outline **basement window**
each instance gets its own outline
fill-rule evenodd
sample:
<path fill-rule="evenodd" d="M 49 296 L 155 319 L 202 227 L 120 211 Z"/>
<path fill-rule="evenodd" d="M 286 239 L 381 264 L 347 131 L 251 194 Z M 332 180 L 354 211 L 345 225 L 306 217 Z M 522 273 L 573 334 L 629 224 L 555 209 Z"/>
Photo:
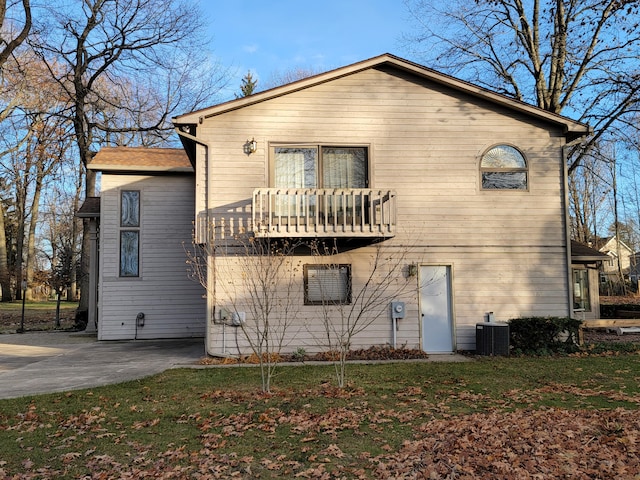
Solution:
<path fill-rule="evenodd" d="M 304 299 L 305 305 L 342 305 L 351 303 L 351 266 L 342 264 L 340 265 L 304 265 Z"/>
<path fill-rule="evenodd" d="M 527 190 L 528 186 L 528 168 L 523 154 L 515 147 L 503 144 L 494 146 L 483 154 L 481 162 L 481 181 L 482 189 L 489 190 Z"/>

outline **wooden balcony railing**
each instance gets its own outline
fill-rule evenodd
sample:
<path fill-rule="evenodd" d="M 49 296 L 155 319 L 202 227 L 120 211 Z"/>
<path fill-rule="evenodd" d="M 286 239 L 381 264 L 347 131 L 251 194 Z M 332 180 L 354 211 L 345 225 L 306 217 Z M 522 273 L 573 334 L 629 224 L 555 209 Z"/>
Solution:
<path fill-rule="evenodd" d="M 252 210 L 252 220 L 256 236 L 287 237 L 391 237 L 395 235 L 396 219 L 396 195 L 394 191 L 379 189 L 320 189 L 298 188 L 260 188 L 253 191 Z"/>

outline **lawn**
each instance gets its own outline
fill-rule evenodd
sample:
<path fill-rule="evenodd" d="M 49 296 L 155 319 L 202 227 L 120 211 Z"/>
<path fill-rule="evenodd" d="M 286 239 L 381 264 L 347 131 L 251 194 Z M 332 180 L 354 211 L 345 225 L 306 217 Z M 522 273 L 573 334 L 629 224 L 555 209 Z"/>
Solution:
<path fill-rule="evenodd" d="M 482 359 L 466 363 L 387 363 L 375 365 L 348 365 L 348 389 L 336 389 L 331 365 L 280 367 L 271 395 L 260 394 L 259 370 L 254 367 L 239 367 L 172 370 L 143 380 L 88 390 L 0 401 L 0 478 L 99 478 L 404 478 L 451 479 L 590 478 L 638 479 L 640 474 L 639 444 L 640 432 L 640 354 L 544 358 L 506 358 Z"/>
<path fill-rule="evenodd" d="M 51 330 L 55 328 L 56 305 L 56 301 L 50 301 L 46 302 L 25 302 L 24 309 L 24 329 L 28 331 L 39 330 Z M 0 333 L 15 333 L 20 328 L 22 321 L 22 310 L 23 306 L 22 301 L 14 301 L 12 302 L 0 302 Z M 61 302 L 60 308 L 61 328 L 65 329 L 72 328 L 75 322 L 75 316 L 78 306 L 78 302 Z"/>

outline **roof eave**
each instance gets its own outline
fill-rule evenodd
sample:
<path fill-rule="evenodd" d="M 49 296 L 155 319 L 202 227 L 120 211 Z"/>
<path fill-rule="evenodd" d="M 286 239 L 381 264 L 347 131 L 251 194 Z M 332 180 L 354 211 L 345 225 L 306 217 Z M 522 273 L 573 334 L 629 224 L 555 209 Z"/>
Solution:
<path fill-rule="evenodd" d="M 194 173 L 194 169 L 190 167 L 170 167 L 172 168 L 153 166 L 143 166 L 129 165 L 125 166 L 121 165 L 108 165 L 92 162 L 86 167 L 90 170 L 112 173 L 118 173 L 123 172 L 132 173 L 136 172 L 143 173 L 187 173 L 191 174 Z"/>
<path fill-rule="evenodd" d="M 174 125 L 190 125 L 201 124 L 205 119 L 275 98 L 349 75 L 375 66 L 384 63 L 384 59 L 390 57 L 397 58 L 385 53 L 384 55 L 376 57 L 333 70 L 315 75 L 267 90 L 212 106 L 172 118 Z"/>
<path fill-rule="evenodd" d="M 571 259 L 573 260 L 571 261 L 582 262 L 598 262 L 607 261 L 608 259 L 607 255 L 603 256 L 599 256 L 579 255 L 572 255 Z"/>
<path fill-rule="evenodd" d="M 205 119 L 298 91 L 364 70 L 385 65 L 390 65 L 434 82 L 495 103 L 506 107 L 552 123 L 561 126 L 567 141 L 573 141 L 592 133 L 591 127 L 563 116 L 546 111 L 540 108 L 491 91 L 476 85 L 436 71 L 418 64 L 387 53 L 385 54 L 330 71 L 316 75 L 268 90 L 172 118 L 174 125 L 188 125 L 201 124 Z"/>

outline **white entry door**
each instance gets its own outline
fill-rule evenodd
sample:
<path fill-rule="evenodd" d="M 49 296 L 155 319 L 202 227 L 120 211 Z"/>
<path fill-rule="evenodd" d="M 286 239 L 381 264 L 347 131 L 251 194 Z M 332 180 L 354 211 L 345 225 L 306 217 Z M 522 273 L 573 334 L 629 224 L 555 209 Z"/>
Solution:
<path fill-rule="evenodd" d="M 422 322 L 422 346 L 424 351 L 428 353 L 450 353 L 454 351 L 454 340 L 451 287 L 451 267 L 444 265 L 420 266 L 419 278 L 420 286 L 420 302 Z"/>

